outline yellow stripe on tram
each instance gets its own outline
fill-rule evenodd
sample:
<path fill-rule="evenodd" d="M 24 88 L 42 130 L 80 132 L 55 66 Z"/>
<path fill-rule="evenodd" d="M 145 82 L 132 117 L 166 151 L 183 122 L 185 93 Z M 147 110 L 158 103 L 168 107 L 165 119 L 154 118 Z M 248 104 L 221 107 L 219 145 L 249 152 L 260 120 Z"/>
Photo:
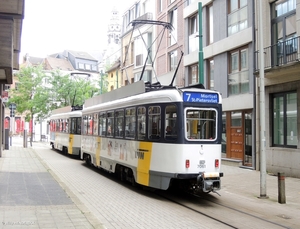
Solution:
<path fill-rule="evenodd" d="M 150 142 L 140 142 L 139 147 L 139 148 L 136 153 L 136 157 L 138 158 L 137 175 L 137 183 L 147 186 L 149 186 L 149 174 L 150 166 L 152 151 L 152 143 Z"/>
<path fill-rule="evenodd" d="M 73 148 L 74 140 L 74 136 L 75 135 L 71 134 L 69 136 L 69 141 L 68 154 L 73 154 Z"/>
<path fill-rule="evenodd" d="M 99 166 L 100 166 L 100 155 L 101 143 L 101 139 L 102 138 L 98 137 L 96 139 L 96 165 Z"/>

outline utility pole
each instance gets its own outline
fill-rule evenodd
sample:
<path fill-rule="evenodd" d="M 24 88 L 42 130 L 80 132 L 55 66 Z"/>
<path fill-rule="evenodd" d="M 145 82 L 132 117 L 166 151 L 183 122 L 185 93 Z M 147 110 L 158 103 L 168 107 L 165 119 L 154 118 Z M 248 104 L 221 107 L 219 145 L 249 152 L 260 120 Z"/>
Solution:
<path fill-rule="evenodd" d="M 204 63 L 203 50 L 203 42 L 202 25 L 202 2 L 199 2 L 198 5 L 198 23 L 199 48 L 198 65 L 199 83 L 203 84 L 204 86 L 204 66 L 203 61 Z"/>
<path fill-rule="evenodd" d="M 259 67 L 260 85 L 259 84 L 260 90 L 260 198 L 268 198 L 266 192 L 266 159 L 265 150 L 266 146 L 265 125 L 265 92 L 264 71 L 264 59 L 263 38 L 263 33 L 262 2 L 264 1 L 258 1 L 259 3 L 258 7 L 259 11 L 259 25 L 258 29 L 259 35 L 259 55 L 260 63 Z"/>

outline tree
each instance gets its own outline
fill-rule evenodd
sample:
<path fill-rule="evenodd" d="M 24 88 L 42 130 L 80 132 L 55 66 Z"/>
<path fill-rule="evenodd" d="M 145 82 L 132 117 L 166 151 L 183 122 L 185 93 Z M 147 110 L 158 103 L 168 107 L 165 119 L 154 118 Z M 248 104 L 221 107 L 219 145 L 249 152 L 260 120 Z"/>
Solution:
<path fill-rule="evenodd" d="M 16 75 L 17 77 L 17 87 L 11 90 L 9 103 L 16 103 L 16 112 L 26 116 L 25 120 L 27 121 L 33 120 L 33 117 L 40 121 L 46 119 L 50 115 L 52 110 L 61 107 L 76 105 L 83 105 L 85 99 L 92 97 L 99 89 L 92 84 L 86 76 L 72 76 L 69 74 L 64 74 L 60 71 L 56 70 L 46 74 L 42 65 L 38 66 L 30 66 L 22 67 Z"/>
<path fill-rule="evenodd" d="M 43 102 L 44 96 L 39 96 L 38 93 L 42 91 L 41 87 L 43 80 L 45 76 L 42 70 L 42 65 L 35 67 L 29 66 L 21 69 L 17 74 L 17 87 L 11 90 L 12 93 L 10 95 L 9 103 L 16 103 L 16 112 L 18 113 L 25 114 L 25 120 L 28 121 L 33 120 L 33 115 L 39 112 L 39 108 L 36 104 L 43 104 Z M 32 145 L 32 135 L 31 136 L 31 140 L 30 144 Z M 31 131 L 32 129 L 32 122 L 31 124 Z M 32 134 L 32 130 L 31 133 Z"/>

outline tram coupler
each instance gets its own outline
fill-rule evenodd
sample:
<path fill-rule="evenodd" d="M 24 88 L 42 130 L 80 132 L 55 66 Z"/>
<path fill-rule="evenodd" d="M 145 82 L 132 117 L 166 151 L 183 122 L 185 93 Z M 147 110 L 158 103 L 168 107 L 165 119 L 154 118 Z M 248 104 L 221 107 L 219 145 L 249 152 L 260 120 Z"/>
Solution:
<path fill-rule="evenodd" d="M 204 173 L 200 173 L 197 177 L 197 184 L 202 187 L 202 191 L 205 192 L 213 192 L 219 194 L 217 195 L 221 195 L 215 191 L 220 189 L 220 179 L 210 179 L 213 178 L 219 178 L 219 176 L 216 176 L 217 174 L 213 174 L 216 175 L 213 177 L 211 177 L 208 179 L 205 178 L 205 174 Z"/>

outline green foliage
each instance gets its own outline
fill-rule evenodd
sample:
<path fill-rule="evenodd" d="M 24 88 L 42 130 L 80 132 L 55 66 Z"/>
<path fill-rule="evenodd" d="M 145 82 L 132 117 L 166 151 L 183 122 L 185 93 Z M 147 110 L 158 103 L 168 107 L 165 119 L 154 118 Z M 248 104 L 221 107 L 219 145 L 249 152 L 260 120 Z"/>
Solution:
<path fill-rule="evenodd" d="M 37 115 L 37 119 L 43 120 L 49 116 L 52 110 L 62 107 L 76 105 L 82 105 L 86 99 L 91 97 L 100 90 L 97 87 L 93 86 L 92 82 L 83 75 L 77 76 L 71 76 L 68 74 L 64 74 L 59 71 L 53 71 L 46 74 L 43 70 L 42 66 L 34 67 L 30 66 L 21 68 L 17 75 L 17 88 L 11 90 L 9 103 L 15 103 L 17 108 L 17 113 L 26 115 L 26 121 L 29 121 L 33 115 Z"/>

